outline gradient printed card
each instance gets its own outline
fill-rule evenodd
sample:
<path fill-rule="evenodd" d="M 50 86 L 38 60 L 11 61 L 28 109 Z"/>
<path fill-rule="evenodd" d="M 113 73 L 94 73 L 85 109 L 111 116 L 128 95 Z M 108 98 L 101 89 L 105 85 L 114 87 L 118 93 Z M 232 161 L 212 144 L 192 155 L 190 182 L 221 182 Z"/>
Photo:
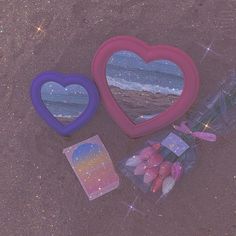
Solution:
<path fill-rule="evenodd" d="M 80 182 L 84 190 L 89 198 L 89 200 L 93 200 L 115 189 L 119 186 L 119 178 L 114 169 L 113 164 L 107 151 L 104 145 L 98 135 L 96 135 L 86 140 L 72 146 L 64 149 L 63 152 L 66 156 L 69 162 Z"/>

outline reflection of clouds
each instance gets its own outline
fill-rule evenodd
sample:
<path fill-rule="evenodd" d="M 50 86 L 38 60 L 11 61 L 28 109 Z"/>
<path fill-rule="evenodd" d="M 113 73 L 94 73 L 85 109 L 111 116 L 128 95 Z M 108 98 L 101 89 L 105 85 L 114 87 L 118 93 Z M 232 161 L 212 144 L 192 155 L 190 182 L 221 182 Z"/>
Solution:
<path fill-rule="evenodd" d="M 158 60 L 147 63 L 142 60 L 138 55 L 132 52 L 126 51 L 121 51 L 114 53 L 108 62 L 106 70 L 106 74 L 107 80 L 109 85 L 115 86 L 125 90 L 146 91 L 154 93 L 170 94 L 179 95 L 182 93 L 183 85 L 183 75 L 181 70 L 176 64 L 171 61 L 167 60 Z"/>
<path fill-rule="evenodd" d="M 81 94 L 86 95 L 87 93 L 87 92 L 82 86 L 78 85 L 70 85 L 66 87 L 64 87 L 57 83 L 53 82 L 46 82 L 42 87 L 41 92 L 44 93 L 48 93 L 52 95 L 53 93 L 60 94 L 66 94 L 64 93 L 71 94 Z"/>
<path fill-rule="evenodd" d="M 111 57 L 108 62 L 108 64 L 121 65 L 127 68 L 133 67 L 134 68 L 138 68 L 141 70 L 157 71 L 165 73 L 167 73 L 183 77 L 183 74 L 181 70 L 174 62 L 167 60 L 157 60 L 146 63 L 136 54 L 132 52 L 128 51 L 121 51 L 114 53 Z"/>
<path fill-rule="evenodd" d="M 115 55 L 122 56 L 130 57 L 134 57 L 134 58 L 138 56 L 134 53 L 129 51 L 127 51 L 123 50 L 125 51 L 120 51 L 113 54 L 115 58 Z"/>

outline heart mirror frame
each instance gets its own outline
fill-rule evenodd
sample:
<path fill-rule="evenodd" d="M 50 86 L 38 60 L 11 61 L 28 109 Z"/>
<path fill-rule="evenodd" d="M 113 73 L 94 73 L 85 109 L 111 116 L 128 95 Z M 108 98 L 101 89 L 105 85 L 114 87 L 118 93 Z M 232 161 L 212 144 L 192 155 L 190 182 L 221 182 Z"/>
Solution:
<path fill-rule="evenodd" d="M 148 45 L 144 42 L 132 36 L 116 36 L 105 41 L 99 48 L 95 54 L 92 64 L 92 71 L 93 77 L 98 88 L 104 105 L 106 109 L 112 118 L 128 136 L 135 138 L 150 134 L 167 126 L 182 116 L 192 105 L 197 97 L 199 89 L 199 77 L 197 69 L 191 58 L 184 52 L 178 48 L 167 45 Z M 183 71 L 184 83 L 183 91 L 179 98 L 169 107 L 166 110 L 154 117 L 141 123 L 136 124 L 128 118 L 128 117 L 122 109 L 117 103 L 110 90 L 106 77 L 106 66 L 111 56 L 118 51 L 125 51 L 123 50 L 133 52 L 143 59 L 147 63 L 156 60 L 168 60 L 173 62 Z"/>
<path fill-rule="evenodd" d="M 92 118 L 96 111 L 100 100 L 98 91 L 95 84 L 89 79 L 83 75 L 77 75 L 79 74 L 71 75 L 66 75 L 56 72 L 50 71 L 48 72 L 44 72 L 35 77 L 32 82 L 30 90 L 31 97 L 32 103 L 35 109 L 41 118 L 51 127 L 55 130 L 61 135 L 66 136 L 81 128 L 84 125 Z M 47 108 L 42 99 L 41 94 L 41 87 L 48 82 L 53 82 L 57 83 L 62 86 L 65 87 L 72 85 L 78 85 L 84 88 L 87 92 L 89 100 L 87 105 L 85 109 L 76 119 L 65 125 L 55 118 L 51 112 Z"/>

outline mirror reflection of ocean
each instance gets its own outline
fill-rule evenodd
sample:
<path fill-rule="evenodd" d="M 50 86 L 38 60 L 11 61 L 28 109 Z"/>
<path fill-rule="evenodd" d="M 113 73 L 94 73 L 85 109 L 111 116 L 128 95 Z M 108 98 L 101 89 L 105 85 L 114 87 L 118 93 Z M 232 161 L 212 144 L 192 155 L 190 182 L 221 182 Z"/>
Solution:
<path fill-rule="evenodd" d="M 166 60 L 158 60 L 146 63 L 139 57 L 134 53 L 126 51 L 122 51 L 116 53 L 112 55 L 107 64 L 106 73 L 107 80 L 109 85 L 115 86 L 125 90 L 148 91 L 148 92 L 157 93 L 179 95 L 182 93 L 183 85 L 184 83 L 183 78 L 183 74 L 179 67 L 174 63 L 170 61 Z"/>
<path fill-rule="evenodd" d="M 53 117 L 70 119 L 72 120 L 79 116 L 85 109 L 88 103 L 88 96 L 86 90 L 84 89 L 80 86 L 76 85 L 72 85 L 65 88 L 53 82 L 49 82 L 44 85 L 41 90 L 41 97 L 47 109 L 55 116 Z"/>

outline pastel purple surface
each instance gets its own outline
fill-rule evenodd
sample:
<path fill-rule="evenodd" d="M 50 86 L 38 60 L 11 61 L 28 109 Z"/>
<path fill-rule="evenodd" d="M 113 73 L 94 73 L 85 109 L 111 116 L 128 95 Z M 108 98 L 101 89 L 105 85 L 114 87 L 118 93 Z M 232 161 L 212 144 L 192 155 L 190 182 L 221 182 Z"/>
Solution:
<path fill-rule="evenodd" d="M 80 128 L 84 125 L 92 118 L 95 113 L 99 103 L 99 94 L 95 84 L 85 76 L 76 74 L 77 75 L 65 75 L 61 73 L 53 72 L 45 72 L 40 74 L 33 80 L 30 91 L 33 106 L 39 115 L 46 123 L 60 134 L 64 136 L 69 135 Z M 54 82 L 59 84 L 64 87 L 71 85 L 79 85 L 83 87 L 87 91 L 89 99 L 88 105 L 84 111 L 73 121 L 68 124 L 63 124 L 54 117 L 47 108 L 44 103 L 41 97 L 41 89 L 43 85 L 48 82 Z"/>

